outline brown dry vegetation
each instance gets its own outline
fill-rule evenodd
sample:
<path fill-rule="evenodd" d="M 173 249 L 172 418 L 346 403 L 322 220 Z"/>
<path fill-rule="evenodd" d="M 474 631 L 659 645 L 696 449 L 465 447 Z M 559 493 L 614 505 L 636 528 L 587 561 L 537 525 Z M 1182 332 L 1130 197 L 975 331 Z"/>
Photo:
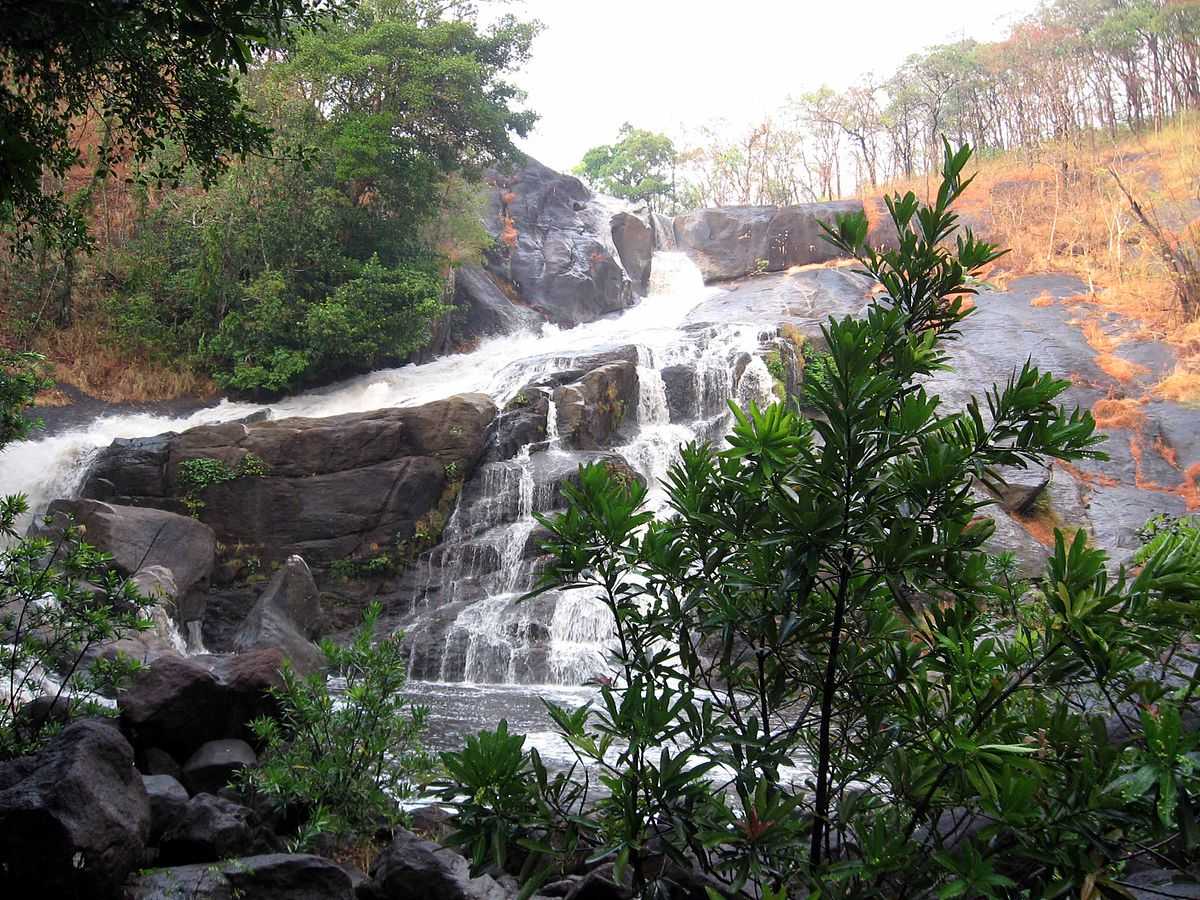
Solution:
<path fill-rule="evenodd" d="M 1099 366 L 1122 382 L 1141 374 L 1137 368 L 1110 354 L 1125 339 L 1157 339 L 1172 345 L 1177 357 L 1177 369 L 1154 389 L 1157 395 L 1185 403 L 1200 403 L 1200 323 L 1185 320 L 1175 296 L 1175 283 L 1151 236 L 1137 220 L 1109 169 L 1113 170 L 1171 240 L 1193 247 L 1200 246 L 1200 120 L 1192 117 L 1159 131 L 1113 139 L 1095 133 L 1067 143 L 1049 143 L 1035 151 L 1019 151 L 981 160 L 975 167 L 976 180 L 960 202 L 965 222 L 992 241 L 1011 249 L 987 277 L 1001 287 L 1008 276 L 1056 271 L 1077 276 L 1090 287 L 1083 298 L 1105 312 L 1119 313 L 1125 325 L 1116 331 L 1093 320 L 1080 322 L 1086 336 L 1097 352 Z M 878 209 L 881 194 L 910 189 L 925 197 L 934 180 L 923 178 L 889 184 L 866 198 L 868 209 Z M 1034 300 L 1034 306 L 1049 306 L 1048 296 Z"/>
<path fill-rule="evenodd" d="M 33 344 L 34 349 L 45 356 L 51 364 L 51 375 L 57 381 L 74 387 L 93 397 L 109 402 L 138 402 L 168 400 L 186 396 L 207 397 L 216 393 L 216 387 L 210 380 L 190 369 L 170 367 L 119 349 L 96 319 L 86 313 L 65 329 L 50 329 L 38 335 Z M 45 405 L 53 405 L 40 395 L 36 402 Z"/>

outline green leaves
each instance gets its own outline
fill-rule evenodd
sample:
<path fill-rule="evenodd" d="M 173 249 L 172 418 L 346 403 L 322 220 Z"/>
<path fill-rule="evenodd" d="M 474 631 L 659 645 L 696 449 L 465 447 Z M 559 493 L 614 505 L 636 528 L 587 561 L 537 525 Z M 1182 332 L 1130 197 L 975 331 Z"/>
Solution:
<path fill-rule="evenodd" d="M 255 733 L 264 743 L 257 768 L 241 770 L 239 784 L 245 791 L 263 796 L 298 825 L 293 844 L 299 847 L 324 832 L 350 841 L 400 817 L 396 801 L 411 795 L 415 780 L 428 772 L 431 763 L 419 743 L 428 716 L 425 707 L 410 706 L 403 690 L 406 681 L 407 657 L 399 632 L 376 638 L 382 607 L 376 602 L 367 607 L 361 624 L 348 644 L 321 643 L 331 671 L 344 681 L 339 697 L 331 695 L 325 671 L 301 678 L 287 663 L 281 672 L 281 685 L 271 691 L 280 706 L 279 720 L 264 719 L 254 723 Z"/>

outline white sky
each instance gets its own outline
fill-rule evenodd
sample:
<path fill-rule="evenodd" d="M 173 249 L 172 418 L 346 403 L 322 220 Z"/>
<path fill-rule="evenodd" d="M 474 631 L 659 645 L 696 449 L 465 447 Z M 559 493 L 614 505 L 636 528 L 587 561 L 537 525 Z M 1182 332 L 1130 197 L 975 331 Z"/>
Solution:
<path fill-rule="evenodd" d="M 735 0 L 518 0 L 503 7 L 524 18 L 538 18 L 547 26 L 533 46 L 533 59 L 516 80 L 528 93 L 528 105 L 542 116 L 533 134 L 520 145 L 531 156 L 558 170 L 570 170 L 590 146 L 613 141 L 622 122 L 670 134 L 720 118 L 739 125 L 774 109 L 788 97 L 828 84 L 843 88 L 867 72 L 888 75 L 905 57 L 929 45 L 964 36 L 987 40 L 1005 35 L 1009 23 L 1037 7 L 1035 0 Z"/>

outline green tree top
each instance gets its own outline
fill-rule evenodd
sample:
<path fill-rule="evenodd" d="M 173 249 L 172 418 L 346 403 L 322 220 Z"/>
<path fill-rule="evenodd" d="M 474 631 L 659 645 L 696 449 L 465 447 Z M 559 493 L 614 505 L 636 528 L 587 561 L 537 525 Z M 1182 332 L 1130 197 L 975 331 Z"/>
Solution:
<path fill-rule="evenodd" d="M 573 170 L 594 188 L 623 199 L 647 204 L 652 211 L 661 200 L 671 197 L 674 191 L 674 171 L 677 155 L 673 142 L 663 134 L 635 128 L 627 123 L 620 129 L 618 141 L 611 145 L 601 145 L 586 151 L 582 163 Z"/>
<path fill-rule="evenodd" d="M 123 161 L 157 159 L 159 179 L 174 180 L 186 165 L 194 167 L 207 183 L 226 166 L 229 156 L 263 152 L 270 146 L 270 129 L 254 117 L 242 101 L 235 73 L 246 71 L 256 54 L 283 41 L 288 34 L 316 24 L 318 17 L 336 11 L 342 0 L 120 0 L 0 0 L 0 140 L 0 227 L 18 249 L 27 248 L 35 235 L 72 247 L 88 243 L 83 215 L 63 197 L 68 174 L 88 163 L 99 177 Z M 170 165 L 158 151 L 168 146 L 179 148 Z M 83 146 L 91 146 L 91 160 L 84 160 Z"/>

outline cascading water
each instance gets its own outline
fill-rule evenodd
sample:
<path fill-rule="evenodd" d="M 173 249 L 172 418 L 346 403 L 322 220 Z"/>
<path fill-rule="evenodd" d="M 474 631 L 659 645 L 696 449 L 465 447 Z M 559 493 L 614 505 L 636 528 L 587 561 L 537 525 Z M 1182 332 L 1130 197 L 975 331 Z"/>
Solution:
<path fill-rule="evenodd" d="M 757 323 L 688 324 L 687 315 L 718 292 L 704 286 L 698 268 L 682 253 L 658 253 L 653 262 L 649 296 L 627 312 L 567 330 L 546 324 L 539 334 L 521 333 L 486 340 L 474 352 L 366 375 L 266 406 L 231 401 L 178 418 L 141 414 L 103 416 L 84 427 L 9 447 L 0 458 L 0 494 L 25 491 L 35 512 L 55 498 L 77 492 L 94 452 L 117 438 L 147 436 L 263 412 L 272 416 L 317 417 L 426 403 L 460 392 L 486 392 L 502 407 L 528 385 L 571 368 L 575 359 L 631 345 L 637 348 L 638 395 L 636 412 L 623 427 L 627 443 L 613 449 L 651 485 L 651 508 L 662 506 L 663 494 L 657 486 L 683 442 L 719 435 L 726 421 L 726 401 L 769 400 L 772 380 L 760 358 Z M 561 507 L 561 485 L 576 469 L 579 459 L 563 446 L 559 433 L 560 413 L 549 390 L 544 444 L 524 447 L 511 459 L 484 464 L 468 484 L 437 546 L 414 566 L 410 629 L 427 628 L 431 645 L 420 659 L 414 654 L 414 675 L 425 679 L 496 683 L 553 683 L 577 686 L 606 671 L 605 646 L 611 635 L 611 618 L 601 603 L 578 592 L 546 595 L 524 604 L 516 601 L 537 582 L 538 564 L 528 551 L 538 525 L 533 514 Z M 185 643 L 190 652 L 204 652 L 196 634 Z"/>

